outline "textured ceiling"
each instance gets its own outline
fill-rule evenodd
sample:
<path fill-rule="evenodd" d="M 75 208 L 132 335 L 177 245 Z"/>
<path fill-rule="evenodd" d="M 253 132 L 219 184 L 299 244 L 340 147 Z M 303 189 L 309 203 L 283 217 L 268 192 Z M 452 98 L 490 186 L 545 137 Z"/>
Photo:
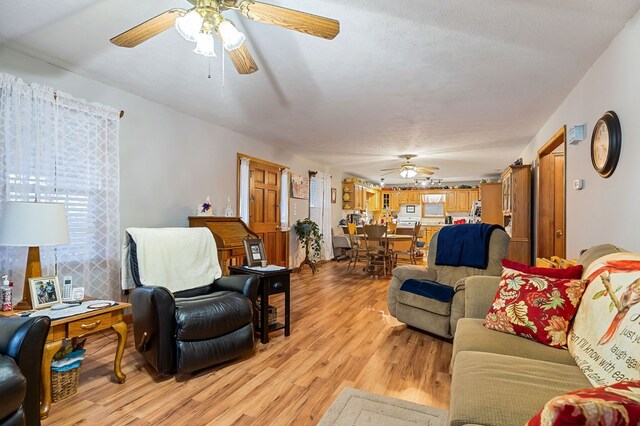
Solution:
<path fill-rule="evenodd" d="M 192 46 L 171 29 L 133 49 L 119 48 L 108 42 L 110 37 L 171 7 L 190 7 L 185 0 L 42 0 L 35 2 L 12 0 L 3 3 L 0 18 L 0 42 L 74 72 L 147 98 L 352 174 L 375 180 L 382 174 L 379 170 L 401 164 L 396 156 L 403 153 L 418 154 L 417 164 L 438 166 L 441 170 L 433 177 L 461 181 L 493 175 L 511 162 L 640 6 L 640 0 L 601 0 L 408 0 L 401 2 L 374 0 L 274 0 L 270 3 L 339 19 L 342 31 L 333 42 L 243 19 L 232 10 L 225 14 L 244 32 L 260 70 L 252 75 L 239 76 L 227 58 L 224 71 L 224 96 L 222 100 L 222 69 L 220 56 L 212 61 L 211 79 L 207 78 L 208 60 L 191 52 Z M 396 174 L 386 176 L 389 183 L 403 181 Z"/>

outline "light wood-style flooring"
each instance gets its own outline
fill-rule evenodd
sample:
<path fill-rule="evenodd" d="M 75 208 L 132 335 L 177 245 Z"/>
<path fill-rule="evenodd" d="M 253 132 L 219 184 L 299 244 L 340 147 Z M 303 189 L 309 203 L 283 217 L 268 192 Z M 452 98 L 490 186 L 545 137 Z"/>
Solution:
<path fill-rule="evenodd" d="M 91 337 L 86 345 L 87 357 L 81 368 L 80 383 L 77 394 L 53 405 L 49 416 L 42 425 L 90 424 L 95 425 L 226 425 L 235 424 L 284 425 L 315 425 L 343 388 L 347 386 L 448 410 L 450 387 L 448 368 L 452 347 L 450 343 L 406 327 L 388 314 L 387 301 L 388 278 L 369 278 L 360 271 L 348 272 L 344 261 L 326 263 L 314 276 L 307 268 L 300 274 L 292 273 L 292 332 L 285 338 L 282 331 L 273 334 L 267 346 L 257 342 L 255 353 L 238 360 L 188 376 L 162 377 L 149 368 L 133 346 L 133 334 L 130 330 L 122 366 L 127 382 L 119 386 L 113 377 L 112 366 L 115 347 L 115 333 Z M 276 300 L 275 306 L 282 310 L 281 300 Z"/>

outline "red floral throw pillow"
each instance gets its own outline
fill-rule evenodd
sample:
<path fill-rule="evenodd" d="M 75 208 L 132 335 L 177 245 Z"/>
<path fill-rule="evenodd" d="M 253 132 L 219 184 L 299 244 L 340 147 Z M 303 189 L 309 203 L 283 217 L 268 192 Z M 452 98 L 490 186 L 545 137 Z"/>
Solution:
<path fill-rule="evenodd" d="M 635 380 L 616 383 L 612 385 L 578 390 L 552 399 L 546 403 L 542 410 L 529 421 L 526 426 L 541 426 L 614 425 L 618 426 L 627 425 L 640 425 L 640 381 Z"/>
<path fill-rule="evenodd" d="M 574 316 L 585 288 L 585 283 L 581 280 L 554 278 L 527 274 L 513 269 L 503 268 L 500 285 L 492 306 L 485 319 L 484 326 L 497 331 L 508 333 L 531 339 L 552 347 L 565 348 L 567 343 L 566 339 L 570 321 Z"/>

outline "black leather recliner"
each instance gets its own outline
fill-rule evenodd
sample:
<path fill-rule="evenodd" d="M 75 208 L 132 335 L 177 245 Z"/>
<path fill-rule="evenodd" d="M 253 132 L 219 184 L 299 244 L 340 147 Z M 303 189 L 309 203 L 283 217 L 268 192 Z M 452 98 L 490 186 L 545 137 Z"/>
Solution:
<path fill-rule="evenodd" d="M 133 310 L 134 336 L 136 348 L 157 371 L 164 374 L 188 373 L 236 358 L 254 349 L 254 334 L 253 321 L 259 282 L 257 277 L 249 275 L 223 276 L 208 285 L 173 293 L 161 286 L 143 286 L 139 279 L 135 243 L 130 238 L 130 264 L 134 282 L 136 286 L 131 295 Z"/>
<path fill-rule="evenodd" d="M 41 366 L 44 347 L 50 326 L 50 317 L 22 318 L 10 318 L 0 317 L 0 425 L 4 426 L 23 425 L 40 425 L 40 410 Z"/>

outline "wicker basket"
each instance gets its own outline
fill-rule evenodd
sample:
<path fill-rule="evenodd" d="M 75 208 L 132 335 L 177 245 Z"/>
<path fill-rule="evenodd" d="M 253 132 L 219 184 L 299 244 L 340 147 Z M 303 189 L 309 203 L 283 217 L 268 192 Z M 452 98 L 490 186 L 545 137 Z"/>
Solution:
<path fill-rule="evenodd" d="M 79 380 L 79 373 L 80 367 L 63 372 L 59 372 L 52 370 L 51 372 L 52 402 L 58 402 L 76 393 L 77 391 Z"/>

